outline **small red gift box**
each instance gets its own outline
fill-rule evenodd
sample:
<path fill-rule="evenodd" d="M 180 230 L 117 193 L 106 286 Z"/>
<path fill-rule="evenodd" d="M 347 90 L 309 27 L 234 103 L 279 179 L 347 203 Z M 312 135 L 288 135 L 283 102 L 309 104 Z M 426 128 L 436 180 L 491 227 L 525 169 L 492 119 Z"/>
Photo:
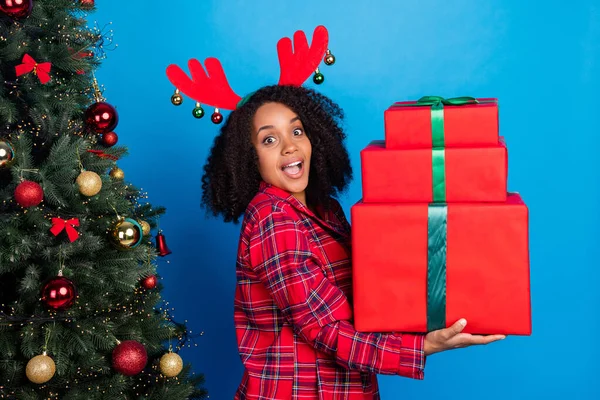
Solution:
<path fill-rule="evenodd" d="M 450 326 L 460 318 L 466 318 L 468 323 L 464 331 L 468 333 L 526 335 L 531 334 L 531 316 L 528 238 L 528 209 L 518 194 L 509 194 L 505 203 L 398 204 L 371 204 L 359 202 L 351 207 L 352 234 L 354 324 L 357 330 L 365 332 L 426 332 Z"/>
<path fill-rule="evenodd" d="M 362 181 L 363 203 L 378 202 L 506 202 L 507 182 L 507 148 L 503 141 L 499 141 L 496 145 L 487 147 L 469 147 L 438 149 L 406 149 L 398 150 L 388 149 L 383 141 L 374 141 L 361 151 Z"/>
<path fill-rule="evenodd" d="M 428 96 L 416 101 L 396 102 L 384 112 L 385 138 L 387 148 L 392 149 L 431 147 L 486 146 L 497 144 L 499 137 L 498 108 L 497 98 L 468 98 L 444 99 L 440 97 Z"/>

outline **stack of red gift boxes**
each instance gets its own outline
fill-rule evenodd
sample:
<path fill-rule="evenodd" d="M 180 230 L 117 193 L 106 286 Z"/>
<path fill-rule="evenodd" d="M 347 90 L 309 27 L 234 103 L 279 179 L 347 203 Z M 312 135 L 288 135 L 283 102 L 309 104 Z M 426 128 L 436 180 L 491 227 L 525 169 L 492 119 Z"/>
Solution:
<path fill-rule="evenodd" d="M 351 207 L 354 315 L 356 329 L 365 332 L 427 332 L 447 327 L 461 318 L 467 318 L 466 333 L 531 335 L 531 320 L 527 207 L 518 193 L 507 193 L 507 148 L 498 131 L 498 105 L 496 99 L 455 98 L 450 99 L 428 96 L 417 101 L 395 103 L 385 111 L 385 141 L 374 141 L 361 151 L 363 199 Z"/>

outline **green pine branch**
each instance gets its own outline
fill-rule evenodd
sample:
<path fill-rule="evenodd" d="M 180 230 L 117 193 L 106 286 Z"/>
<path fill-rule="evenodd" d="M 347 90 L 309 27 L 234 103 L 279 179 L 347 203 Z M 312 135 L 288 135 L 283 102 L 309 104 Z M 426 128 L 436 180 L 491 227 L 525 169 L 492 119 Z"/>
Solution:
<path fill-rule="evenodd" d="M 83 121 L 84 112 L 94 101 L 92 75 L 102 62 L 97 53 L 103 34 L 89 27 L 79 2 L 71 0 L 35 0 L 31 16 L 18 22 L 0 14 L 0 139 L 11 143 L 16 158 L 7 166 L 0 167 L 0 395 L 22 399 L 37 399 L 55 396 L 62 399 L 148 398 L 155 399 L 206 399 L 203 376 L 190 374 L 191 366 L 187 365 L 177 378 L 166 378 L 160 374 L 159 361 L 170 345 L 177 351 L 190 339 L 185 324 L 176 322 L 162 307 L 161 284 L 150 290 L 142 289 L 139 282 L 149 275 L 158 274 L 155 249 L 151 234 L 143 237 L 140 246 L 127 250 L 112 241 L 109 235 L 119 217 L 143 220 L 155 230 L 167 209 L 147 202 L 146 195 L 130 182 L 112 179 L 108 174 L 129 151 L 125 146 L 103 147 L 99 141 L 99 135 L 90 131 Z M 149 359 L 145 369 L 137 376 L 126 377 L 117 373 L 112 365 L 112 353 L 117 341 L 136 340 L 145 346 Z M 52 310 L 40 301 L 42 287 L 60 272 L 74 283 L 78 296 L 67 310 Z M 56 373 L 49 382 L 40 385 L 29 382 L 24 373 L 28 360 L 45 351 L 55 361 Z M 43 202 L 25 210 L 15 200 L 15 190 L 22 180 L 32 180 L 43 188 Z M 51 79 L 46 85 L 32 72 L 16 77 L 15 66 L 21 63 L 27 53 L 39 63 L 52 62 Z M 101 177 L 102 186 L 99 193 L 89 198 L 81 194 L 76 180 L 82 170 L 95 172 Z M 65 230 L 52 235 L 53 218 L 78 220 L 77 239 L 71 243 Z M 95 57 L 87 57 L 83 52 L 95 52 Z"/>

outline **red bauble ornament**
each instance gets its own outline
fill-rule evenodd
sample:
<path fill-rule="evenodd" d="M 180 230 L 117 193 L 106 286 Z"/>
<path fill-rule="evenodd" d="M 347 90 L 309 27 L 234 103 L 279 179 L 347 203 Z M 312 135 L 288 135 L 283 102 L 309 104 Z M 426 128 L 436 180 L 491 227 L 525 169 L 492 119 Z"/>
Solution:
<path fill-rule="evenodd" d="M 103 145 L 107 147 L 111 147 L 115 145 L 117 143 L 118 139 L 118 135 L 114 132 L 108 132 L 102 135 L 102 141 Z"/>
<path fill-rule="evenodd" d="M 40 204 L 43 199 L 43 195 L 44 195 L 42 187 L 38 183 L 26 180 L 22 182 L 15 188 L 14 195 L 15 199 L 19 205 L 26 208 L 36 206 Z"/>
<path fill-rule="evenodd" d="M 112 354 L 112 359 L 113 367 L 117 372 L 127 376 L 132 376 L 141 372 L 146 365 L 148 359 L 146 350 L 143 345 L 136 341 L 132 340 L 124 341 L 115 347 Z"/>
<path fill-rule="evenodd" d="M 152 275 L 145 278 L 141 281 L 142 287 L 143 287 L 148 290 L 153 289 L 157 286 L 157 277 L 154 275 Z"/>
<path fill-rule="evenodd" d="M 105 102 L 97 102 L 88 107 L 85 113 L 85 123 L 93 132 L 100 134 L 104 134 L 114 130 L 118 123 L 118 114 L 115 108 L 111 105 Z"/>
<path fill-rule="evenodd" d="M 220 124 L 223 120 L 223 116 L 219 111 L 217 108 L 212 115 L 211 117 L 211 121 L 215 124 Z"/>
<path fill-rule="evenodd" d="M 41 297 L 42 301 L 46 306 L 55 310 L 65 310 L 72 306 L 77 296 L 77 291 L 73 282 L 67 278 L 62 276 L 58 276 L 48 280 L 43 286 L 41 293 Z"/>
<path fill-rule="evenodd" d="M 33 6 L 33 0 L 0 0 L 0 11 L 6 14 L 10 17 L 14 19 L 20 19 L 28 17 L 31 13 Z"/>
<path fill-rule="evenodd" d="M 95 0 L 80 0 L 80 4 L 85 8 L 93 8 L 95 5 Z"/>

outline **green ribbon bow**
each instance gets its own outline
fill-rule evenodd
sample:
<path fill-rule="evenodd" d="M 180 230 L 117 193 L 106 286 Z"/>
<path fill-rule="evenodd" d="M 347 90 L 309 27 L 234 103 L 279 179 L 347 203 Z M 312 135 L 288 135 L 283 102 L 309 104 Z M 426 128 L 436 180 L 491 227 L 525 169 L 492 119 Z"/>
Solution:
<path fill-rule="evenodd" d="M 446 327 L 446 282 L 447 218 L 447 204 L 432 204 L 428 205 L 428 239 L 427 282 L 427 332 L 442 329 Z"/>
<path fill-rule="evenodd" d="M 446 99 L 440 96 L 424 96 L 417 100 L 417 104 L 422 105 L 431 105 L 441 103 L 447 105 L 456 105 L 473 104 L 477 104 L 480 102 L 476 98 L 468 96 L 457 97 Z"/>

